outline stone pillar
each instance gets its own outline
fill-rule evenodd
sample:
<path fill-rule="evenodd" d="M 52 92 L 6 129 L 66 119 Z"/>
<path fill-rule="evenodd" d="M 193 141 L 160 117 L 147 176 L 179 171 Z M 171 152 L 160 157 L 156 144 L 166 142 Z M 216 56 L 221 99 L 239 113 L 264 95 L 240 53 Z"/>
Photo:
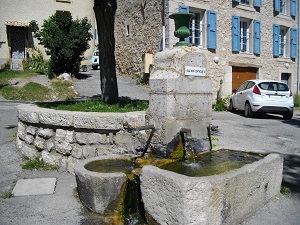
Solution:
<path fill-rule="evenodd" d="M 175 47 L 177 48 L 167 49 L 155 55 L 154 67 L 151 72 L 149 81 L 150 87 L 150 93 L 149 108 L 147 112 L 147 123 L 155 126 L 156 130 L 152 141 L 164 145 L 168 145 L 179 133 L 182 128 L 190 129 L 192 137 L 200 140 L 203 145 L 204 150 L 208 150 L 209 144 L 207 128 L 211 122 L 212 108 L 212 83 L 210 78 L 206 74 L 207 61 L 205 55 L 199 51 L 197 47 Z"/>

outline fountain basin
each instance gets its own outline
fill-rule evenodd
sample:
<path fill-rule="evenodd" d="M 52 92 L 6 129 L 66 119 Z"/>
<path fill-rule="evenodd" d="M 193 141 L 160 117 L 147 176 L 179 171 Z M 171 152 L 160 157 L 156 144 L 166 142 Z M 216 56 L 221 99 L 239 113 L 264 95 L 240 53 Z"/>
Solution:
<path fill-rule="evenodd" d="M 140 174 L 141 190 L 145 211 L 149 221 L 153 221 L 158 224 L 179 224 L 177 225 L 191 224 L 239 224 L 274 197 L 279 194 L 281 185 L 282 178 L 283 160 L 281 156 L 277 154 L 269 154 L 264 158 L 251 164 L 248 164 L 238 169 L 234 170 L 218 175 L 202 177 L 190 177 L 148 165 L 143 167 Z"/>
<path fill-rule="evenodd" d="M 90 163 L 98 160 L 117 159 L 125 159 L 125 157 L 120 155 L 110 155 L 106 156 L 95 157 L 80 161 L 74 166 L 79 197 L 83 205 L 92 211 L 96 212 L 100 214 L 108 214 L 113 211 L 117 210 L 119 203 L 122 199 L 122 189 L 125 184 L 127 180 L 127 175 L 123 172 L 114 172 L 106 173 L 94 172 L 86 169 L 86 165 Z"/>

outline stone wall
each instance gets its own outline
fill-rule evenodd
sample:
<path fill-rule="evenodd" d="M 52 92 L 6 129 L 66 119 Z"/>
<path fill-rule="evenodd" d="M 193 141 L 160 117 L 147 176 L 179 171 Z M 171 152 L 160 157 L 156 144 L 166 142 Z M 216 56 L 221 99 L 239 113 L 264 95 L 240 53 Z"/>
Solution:
<path fill-rule="evenodd" d="M 115 30 L 116 48 L 115 52 L 116 58 L 116 66 L 118 74 L 128 75 L 134 77 L 136 73 L 141 72 L 142 66 L 142 55 L 151 49 L 155 53 L 159 51 L 162 35 L 161 36 L 162 31 L 161 0 L 154 0 L 150 1 L 142 0 L 128 0 L 124 5 L 124 1 L 118 0 L 118 8 L 116 13 L 115 26 Z"/>
<path fill-rule="evenodd" d="M 144 146 L 149 136 L 145 130 L 138 131 L 134 129 L 145 125 L 145 112 L 113 113 L 74 112 L 40 108 L 35 105 L 27 105 L 23 104 L 18 106 L 18 116 L 19 120 L 18 124 L 17 143 L 17 147 L 23 155 L 32 159 L 41 156 L 46 163 L 55 164 L 59 165 L 62 170 L 73 172 L 74 163 L 81 159 L 110 154 L 140 154 L 135 150 Z"/>

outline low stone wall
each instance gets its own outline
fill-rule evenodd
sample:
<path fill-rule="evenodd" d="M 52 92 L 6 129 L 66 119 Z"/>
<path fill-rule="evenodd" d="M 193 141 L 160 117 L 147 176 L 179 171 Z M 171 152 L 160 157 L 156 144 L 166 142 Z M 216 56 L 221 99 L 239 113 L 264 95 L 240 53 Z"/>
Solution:
<path fill-rule="evenodd" d="M 17 147 L 23 155 L 32 158 L 39 156 L 47 163 L 59 165 L 61 169 L 74 173 L 74 164 L 81 159 L 110 154 L 136 154 L 136 149 L 145 145 L 148 137 L 147 131 L 139 131 L 134 129 L 145 125 L 145 112 L 113 113 L 81 112 L 74 112 L 41 108 L 35 105 L 22 104 L 18 106 L 18 120 Z"/>

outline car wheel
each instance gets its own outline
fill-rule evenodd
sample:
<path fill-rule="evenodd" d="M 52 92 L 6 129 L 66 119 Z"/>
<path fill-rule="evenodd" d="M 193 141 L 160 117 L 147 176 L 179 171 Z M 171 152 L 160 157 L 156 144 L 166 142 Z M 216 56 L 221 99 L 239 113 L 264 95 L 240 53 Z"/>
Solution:
<path fill-rule="evenodd" d="M 285 113 L 284 112 L 283 117 L 285 120 L 289 120 L 292 119 L 293 115 L 293 111 L 291 112 Z"/>
<path fill-rule="evenodd" d="M 246 118 L 247 116 L 248 118 L 253 117 L 253 112 L 249 103 L 250 102 L 246 102 L 244 114 Z"/>
<path fill-rule="evenodd" d="M 234 112 L 236 110 L 233 106 L 233 104 L 232 100 L 230 100 L 229 109 L 229 111 Z"/>
<path fill-rule="evenodd" d="M 83 68 L 83 72 L 87 72 L 87 67 L 85 65 Z"/>

